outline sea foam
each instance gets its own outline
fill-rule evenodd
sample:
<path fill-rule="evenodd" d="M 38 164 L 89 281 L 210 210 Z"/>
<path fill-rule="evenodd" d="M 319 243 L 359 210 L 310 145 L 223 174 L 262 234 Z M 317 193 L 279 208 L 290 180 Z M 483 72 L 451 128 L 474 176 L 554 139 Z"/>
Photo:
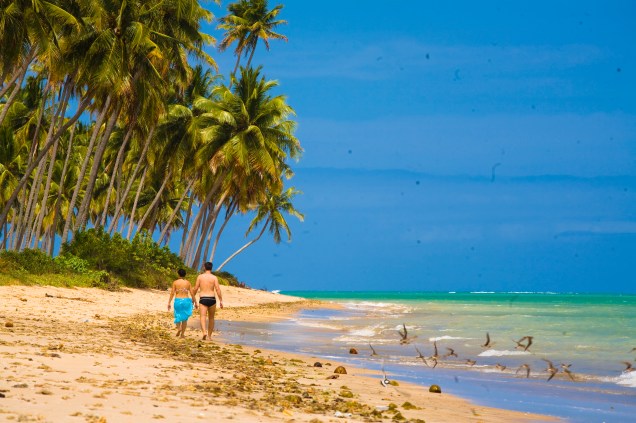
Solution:
<path fill-rule="evenodd" d="M 473 339 L 475 338 L 460 337 L 456 337 L 445 335 L 444 336 L 436 337 L 432 337 L 428 339 L 431 342 L 433 342 L 445 340 L 460 340 Z"/>
<path fill-rule="evenodd" d="M 379 325 L 375 325 L 375 326 L 358 329 L 348 331 L 351 336 L 370 337 L 376 335 L 381 326 Z"/>
<path fill-rule="evenodd" d="M 636 388 L 636 371 L 631 371 L 633 372 L 625 372 L 618 377 L 618 381 L 616 382 L 617 384 Z"/>
<path fill-rule="evenodd" d="M 492 350 L 487 350 L 479 354 L 478 355 L 478 356 L 485 357 L 494 357 L 509 356 L 524 355 L 528 355 L 531 353 L 527 351 L 504 350 L 494 350 L 490 349 Z"/>
<path fill-rule="evenodd" d="M 317 321 L 301 320 L 294 320 L 294 322 L 298 325 L 308 327 L 317 328 L 321 328 L 335 330 L 341 330 L 341 327 L 339 326 L 316 322 Z"/>
<path fill-rule="evenodd" d="M 399 313 L 401 314 L 410 312 L 413 308 L 401 304 L 386 302 L 358 301 L 353 302 L 347 302 L 343 303 L 344 306 L 353 310 L 370 311 L 382 313 Z"/>

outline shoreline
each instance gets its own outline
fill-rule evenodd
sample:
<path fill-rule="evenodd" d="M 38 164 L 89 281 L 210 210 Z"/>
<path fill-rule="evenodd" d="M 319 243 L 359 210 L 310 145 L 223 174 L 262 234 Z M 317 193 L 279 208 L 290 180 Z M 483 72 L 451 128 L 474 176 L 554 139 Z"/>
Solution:
<path fill-rule="evenodd" d="M 379 382 L 379 372 L 336 362 L 322 362 L 322 367 L 314 367 L 315 357 L 226 343 L 218 335 L 208 342 L 199 340 L 198 312 L 190 318 L 185 339 L 175 339 L 171 313 L 167 312 L 168 291 L 126 289 L 117 293 L 93 288 L 66 288 L 31 286 L 1 286 L 0 291 L 0 354 L 4 367 L 5 381 L 0 383 L 0 417 L 17 421 L 85 421 L 89 422 L 206 419 L 211 417 L 241 421 L 344 421 L 377 421 L 392 421 L 401 417 L 409 421 L 480 421 L 499 422 L 522 421 L 559 421 L 554 417 L 481 406 L 445 393 L 433 395 L 423 386 L 399 381 L 397 386 L 383 387 Z M 255 290 L 222 286 L 225 309 L 217 311 L 217 321 L 261 322 L 288 318 L 301 309 L 340 307 L 335 304 Z M 348 373 L 333 379 L 337 365 L 344 365 Z"/>

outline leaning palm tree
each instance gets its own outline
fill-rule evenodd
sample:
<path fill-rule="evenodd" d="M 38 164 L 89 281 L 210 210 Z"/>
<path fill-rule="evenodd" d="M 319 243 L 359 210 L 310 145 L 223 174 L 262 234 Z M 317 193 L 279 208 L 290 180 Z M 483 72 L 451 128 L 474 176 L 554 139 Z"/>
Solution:
<path fill-rule="evenodd" d="M 237 42 L 234 54 L 238 57 L 231 77 L 235 76 L 239 66 L 241 55 L 249 56 L 246 67 L 250 67 L 255 50 L 259 40 L 263 41 L 268 51 L 270 47 L 269 39 L 281 39 L 287 41 L 287 37 L 274 31 L 275 27 L 288 23 L 284 20 L 276 20 L 284 5 L 277 5 L 272 10 L 268 10 L 267 0 L 240 0 L 228 6 L 229 15 L 220 18 L 218 28 L 225 31 L 225 35 L 219 45 L 219 50 L 224 52 L 232 43 Z"/>
<path fill-rule="evenodd" d="M 280 194 L 274 194 L 270 193 L 267 197 L 266 201 L 259 205 L 257 209 L 256 215 L 252 221 L 245 235 L 249 235 L 249 233 L 261 223 L 264 223 L 258 235 L 253 239 L 248 242 L 227 258 L 217 269 L 218 272 L 231 260 L 261 238 L 267 228 L 272 235 L 275 243 L 280 243 L 282 238 L 281 233 L 285 231 L 289 240 L 291 240 L 291 231 L 282 212 L 296 217 L 302 222 L 305 216 L 295 209 L 292 203 L 292 198 L 301 192 L 291 187 Z"/>
<path fill-rule="evenodd" d="M 186 259 L 195 249 L 199 257 L 203 243 L 201 239 L 195 243 L 196 236 L 205 238 L 223 204 L 237 191 L 230 188 L 244 186 L 247 180 L 261 180 L 260 193 L 264 193 L 266 188 L 273 192 L 280 192 L 282 188 L 281 176 L 287 168 L 285 161 L 289 158 L 297 158 L 302 151 L 299 141 L 294 137 L 295 122 L 289 119 L 294 113 L 293 109 L 287 104 L 285 96 L 271 96 L 270 92 L 277 86 L 277 81 L 267 81 L 260 74 L 260 69 L 241 69 L 241 77 L 233 89 L 222 85 L 213 90 L 217 100 L 199 98 L 195 103 L 195 108 L 206 111 L 200 115 L 203 143 L 197 152 L 197 158 L 205 158 L 213 175 L 205 192 L 200 196 L 202 205 L 191 226 L 181 254 Z M 212 213 L 207 220 L 203 217 L 208 211 Z"/>

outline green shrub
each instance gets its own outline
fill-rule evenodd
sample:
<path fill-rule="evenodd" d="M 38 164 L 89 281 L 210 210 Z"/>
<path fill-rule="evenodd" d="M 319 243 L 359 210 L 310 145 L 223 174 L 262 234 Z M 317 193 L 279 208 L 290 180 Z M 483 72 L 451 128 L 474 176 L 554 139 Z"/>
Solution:
<path fill-rule="evenodd" d="M 83 274 L 87 274 L 89 271 L 89 262 L 70 253 L 68 253 L 57 256 L 54 260 L 58 266 L 64 269 L 69 270 L 76 273 Z"/>
<path fill-rule="evenodd" d="M 116 280 L 120 280 L 126 285 L 139 288 L 154 288 L 163 289 L 167 287 L 176 276 L 176 269 L 185 267 L 181 259 L 166 247 L 160 247 L 147 232 L 143 231 L 135 236 L 130 242 L 117 233 L 111 236 L 101 228 L 76 233 L 72 241 L 62 246 L 61 255 L 66 256 L 74 256 L 87 262 L 90 269 L 107 272 Z"/>
<path fill-rule="evenodd" d="M 17 268 L 34 274 L 59 273 L 60 269 L 54 260 L 46 253 L 40 250 L 30 249 L 26 249 L 20 252 L 14 251 L 4 251 L 0 252 L 0 256 L 6 261 L 13 264 Z"/>
<path fill-rule="evenodd" d="M 238 280 L 235 275 L 225 271 L 214 271 L 213 274 L 218 277 L 220 285 L 225 285 L 244 288 L 247 287 L 245 283 Z"/>

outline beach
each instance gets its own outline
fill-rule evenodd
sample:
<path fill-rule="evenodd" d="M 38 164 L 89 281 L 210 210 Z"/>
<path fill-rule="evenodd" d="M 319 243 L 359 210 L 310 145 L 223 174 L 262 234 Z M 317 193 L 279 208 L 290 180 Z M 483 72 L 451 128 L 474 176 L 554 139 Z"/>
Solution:
<path fill-rule="evenodd" d="M 269 321 L 285 321 L 302 310 L 335 308 L 335 304 L 249 289 L 222 287 L 225 308 L 216 312 L 220 331 L 211 341 L 201 341 L 197 312 L 190 318 L 185 340 L 176 338 L 171 314 L 167 310 L 168 291 L 125 289 L 114 292 L 91 288 L 72 289 L 41 286 L 1 286 L 0 291 L 0 351 L 2 374 L 0 381 L 0 421 L 66 422 L 121 422 L 210 420 L 323 422 L 334 421 L 372 421 L 481 422 L 557 421 L 552 417 L 477 405 L 447 393 L 432 393 L 424 386 L 395 379 L 392 385 L 383 386 L 381 372 L 305 354 L 297 354 L 242 345 L 240 340 L 225 341 L 223 331 L 234 326 L 246 327 Z M 346 368 L 346 374 L 333 373 L 340 364 Z"/>

